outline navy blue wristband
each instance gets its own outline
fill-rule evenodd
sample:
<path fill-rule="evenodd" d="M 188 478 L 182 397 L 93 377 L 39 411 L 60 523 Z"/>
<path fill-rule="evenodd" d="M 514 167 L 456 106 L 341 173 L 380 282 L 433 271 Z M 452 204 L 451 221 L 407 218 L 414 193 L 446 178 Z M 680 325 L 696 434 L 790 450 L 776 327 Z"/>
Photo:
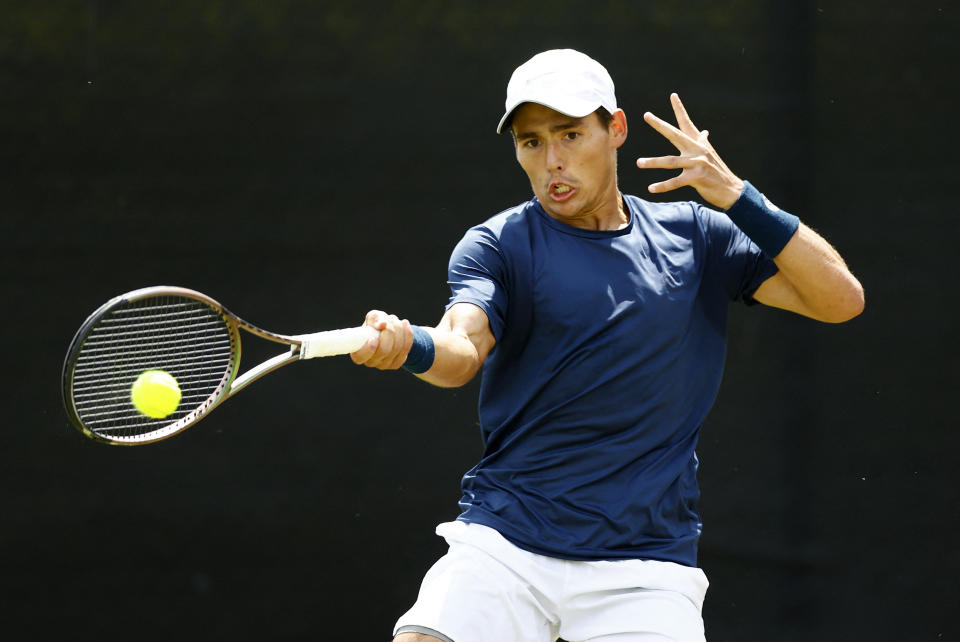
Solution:
<path fill-rule="evenodd" d="M 774 258 L 780 253 L 799 227 L 799 218 L 780 209 L 768 200 L 750 182 L 744 181 L 744 188 L 738 199 L 726 212 L 729 217 L 767 256 Z"/>
<path fill-rule="evenodd" d="M 433 364 L 435 357 L 435 348 L 432 336 L 419 326 L 413 325 L 413 343 L 411 347 L 406 360 L 402 367 L 409 372 L 416 374 L 420 374 L 429 370 Z"/>

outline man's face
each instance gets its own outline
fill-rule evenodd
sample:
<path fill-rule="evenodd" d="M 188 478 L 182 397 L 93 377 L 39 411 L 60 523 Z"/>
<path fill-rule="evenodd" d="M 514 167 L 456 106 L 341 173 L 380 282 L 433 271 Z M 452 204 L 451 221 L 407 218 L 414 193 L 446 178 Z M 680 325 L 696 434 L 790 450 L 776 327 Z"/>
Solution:
<path fill-rule="evenodd" d="M 597 229 L 611 213 L 611 208 L 619 212 L 616 170 L 616 150 L 625 140 L 626 126 L 622 111 L 618 111 L 610 127 L 606 127 L 595 113 L 581 118 L 573 118 L 536 103 L 523 103 L 514 113 L 511 124 L 513 132 L 517 160 L 527 175 L 538 201 L 550 216 L 574 226 Z"/>

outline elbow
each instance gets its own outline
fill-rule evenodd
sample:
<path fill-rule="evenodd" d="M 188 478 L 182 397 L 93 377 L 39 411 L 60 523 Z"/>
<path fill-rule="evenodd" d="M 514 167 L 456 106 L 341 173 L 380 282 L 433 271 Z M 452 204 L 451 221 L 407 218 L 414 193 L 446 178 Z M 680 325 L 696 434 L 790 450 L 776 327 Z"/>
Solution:
<path fill-rule="evenodd" d="M 457 388 L 465 385 L 473 379 L 479 370 L 479 364 L 469 363 L 465 367 L 458 369 L 430 370 L 418 376 L 425 381 L 437 387 L 444 388 Z"/>
<path fill-rule="evenodd" d="M 473 379 L 473 375 L 438 377 L 432 377 L 428 375 L 420 377 L 425 381 L 439 388 L 447 388 L 449 389 L 462 387 L 468 383 Z"/>
<path fill-rule="evenodd" d="M 480 369 L 480 362 L 470 362 L 468 366 L 456 374 L 452 381 L 452 385 L 448 387 L 460 387 L 465 385 L 472 381 Z"/>
<path fill-rule="evenodd" d="M 851 286 L 829 311 L 822 320 L 829 323 L 843 323 L 851 320 L 862 314 L 865 308 L 865 297 L 863 289 L 859 282 L 854 281 Z"/>

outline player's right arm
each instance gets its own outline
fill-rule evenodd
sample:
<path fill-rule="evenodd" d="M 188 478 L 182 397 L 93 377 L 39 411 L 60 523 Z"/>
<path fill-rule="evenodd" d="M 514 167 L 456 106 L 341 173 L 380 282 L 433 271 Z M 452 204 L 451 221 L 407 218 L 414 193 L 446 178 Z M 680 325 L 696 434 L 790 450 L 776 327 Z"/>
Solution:
<path fill-rule="evenodd" d="M 439 387 L 459 387 L 470 381 L 477 373 L 496 342 L 491 330 L 487 316 L 481 308 L 470 303 L 461 302 L 453 305 L 445 313 L 436 327 L 422 327 L 433 338 L 435 354 L 433 364 L 427 371 L 417 375 L 421 379 Z M 373 310 L 367 314 L 365 324 L 373 327 L 380 332 L 379 337 L 368 341 L 364 347 L 350 355 L 355 363 L 383 370 L 399 369 L 406 360 L 413 342 L 413 332 L 410 322 L 381 311 Z"/>

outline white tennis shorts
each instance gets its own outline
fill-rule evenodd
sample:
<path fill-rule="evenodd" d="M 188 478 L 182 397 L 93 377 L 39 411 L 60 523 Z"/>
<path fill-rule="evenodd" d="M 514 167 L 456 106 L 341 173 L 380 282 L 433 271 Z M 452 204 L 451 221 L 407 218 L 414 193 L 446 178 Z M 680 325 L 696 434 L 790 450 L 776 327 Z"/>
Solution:
<path fill-rule="evenodd" d="M 705 642 L 701 611 L 708 583 L 702 570 L 668 562 L 639 560 L 605 561 L 570 561 L 534 554 L 516 547 L 490 527 L 457 521 L 440 524 L 435 531 L 449 543 L 449 550 L 425 575 L 416 604 L 398 620 L 393 634 L 409 631 L 427 633 L 451 642 L 552 642 L 560 637 L 570 642 Z"/>

